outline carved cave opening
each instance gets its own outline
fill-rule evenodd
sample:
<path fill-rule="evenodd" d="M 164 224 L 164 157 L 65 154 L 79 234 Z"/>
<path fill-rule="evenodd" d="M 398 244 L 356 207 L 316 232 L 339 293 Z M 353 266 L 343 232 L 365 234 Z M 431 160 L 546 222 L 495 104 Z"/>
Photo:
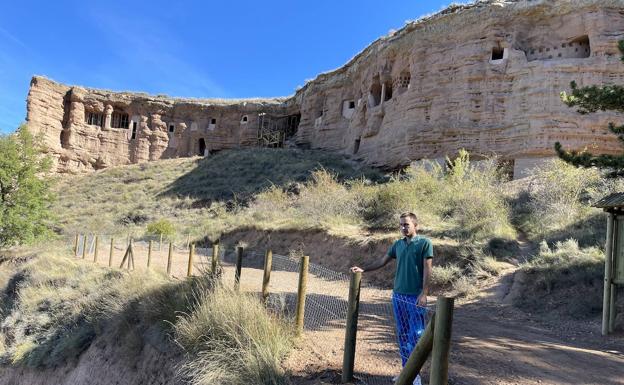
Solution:
<path fill-rule="evenodd" d="M 393 93 L 392 81 L 387 81 L 385 84 L 385 90 L 384 101 L 388 101 L 388 100 L 392 99 Z"/>
<path fill-rule="evenodd" d="M 264 147 L 283 147 L 285 141 L 291 138 L 296 134 L 301 118 L 301 113 L 279 116 L 266 113 L 260 113 L 258 116 L 258 145 Z"/>
<path fill-rule="evenodd" d="M 206 150 L 206 143 L 204 139 L 205 138 L 200 138 L 198 142 L 198 155 L 203 156 L 205 156 Z"/>
<path fill-rule="evenodd" d="M 359 150 L 361 139 L 359 136 L 355 141 L 354 144 L 353 153 L 355 156 Z"/>
<path fill-rule="evenodd" d="M 502 60 L 504 57 L 504 49 L 500 47 L 494 47 L 493 49 L 492 47 L 491 60 Z"/>
<path fill-rule="evenodd" d="M 85 110 L 85 120 L 86 124 L 91 125 L 102 127 L 103 123 L 103 114 L 97 112 Z"/>
<path fill-rule="evenodd" d="M 541 41 L 528 41 L 523 43 L 522 46 L 528 61 L 574 58 L 580 59 L 591 57 L 591 45 L 588 35 L 581 35 L 577 37 L 563 42 L 561 40 L 545 42 Z"/>
<path fill-rule="evenodd" d="M 120 111 L 116 110 L 112 112 L 111 123 L 111 127 L 114 128 L 122 128 L 127 129 L 129 126 L 129 116 L 127 113 Z"/>
<path fill-rule="evenodd" d="M 378 75 L 373 78 L 373 82 L 370 89 L 370 103 L 371 107 L 375 107 L 381 103 L 382 91 L 382 86 Z"/>

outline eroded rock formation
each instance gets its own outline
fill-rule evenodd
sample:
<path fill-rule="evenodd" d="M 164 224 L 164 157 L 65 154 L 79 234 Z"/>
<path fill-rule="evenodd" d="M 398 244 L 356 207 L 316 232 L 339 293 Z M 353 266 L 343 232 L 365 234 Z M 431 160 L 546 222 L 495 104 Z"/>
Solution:
<path fill-rule="evenodd" d="M 624 3 L 620 0 L 565 1 L 561 0 L 485 1 L 465 6 L 453 6 L 433 16 L 409 23 L 398 31 L 375 41 L 344 66 L 310 81 L 292 97 L 282 99 L 221 101 L 177 99 L 64 86 L 40 77 L 33 78 L 28 100 L 28 124 L 44 133 L 48 147 L 58 161 L 59 171 L 85 170 L 171 157 L 195 155 L 225 148 L 258 145 L 261 131 L 277 126 L 269 117 L 284 117 L 288 122 L 280 126 L 284 136 L 291 136 L 297 144 L 352 154 L 371 164 L 393 168 L 420 159 L 437 159 L 456 154 L 459 149 L 465 148 L 478 157 L 498 154 L 501 158 L 515 163 L 515 175 L 521 175 L 525 169 L 554 154 L 553 145 L 558 140 L 567 148 L 619 154 L 622 150 L 617 138 L 606 129 L 609 121 L 622 122 L 622 115 L 611 113 L 581 115 L 562 104 L 559 94 L 574 80 L 580 85 L 622 83 L 624 72 L 616 42 L 624 37 Z"/>

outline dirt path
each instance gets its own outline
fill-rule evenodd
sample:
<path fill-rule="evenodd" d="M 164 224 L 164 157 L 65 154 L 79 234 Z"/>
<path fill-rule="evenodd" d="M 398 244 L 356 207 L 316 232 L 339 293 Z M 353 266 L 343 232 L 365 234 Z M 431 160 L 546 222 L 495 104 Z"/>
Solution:
<path fill-rule="evenodd" d="M 471 300 L 456 303 L 450 371 L 450 383 L 455 385 L 500 384 L 595 384 L 599 385 L 624 384 L 624 336 L 602 337 L 599 333 L 599 319 L 588 322 L 567 322 L 555 325 L 546 324 L 509 305 L 507 300 L 513 289 L 515 267 L 510 267 L 502 275 L 485 283 L 479 296 Z M 309 281 L 306 311 L 306 332 L 298 347 L 285 364 L 295 384 L 339 383 L 344 340 L 344 323 L 348 293 L 348 277 L 313 264 Z M 401 370 L 396 348 L 389 290 L 362 287 L 355 371 L 358 382 L 368 384 L 392 384 L 391 378 Z M 274 256 L 274 269 L 271 279 L 271 303 L 286 313 L 294 310 L 298 266 L 295 260 Z M 261 255 L 250 256 L 246 258 L 240 284 L 245 291 L 259 292 L 262 283 Z M 174 257 L 174 275 L 181 278 L 185 275 L 188 252 L 180 251 Z M 206 263 L 209 250 L 200 250 L 194 267 L 199 270 Z M 138 247 L 136 262 L 138 269 L 145 264 L 145 251 Z M 224 271 L 224 282 L 233 282 L 233 268 L 226 264 Z M 161 253 L 153 261 L 159 269 L 166 265 Z M 426 367 L 423 374 L 424 384 L 428 379 Z"/>
<path fill-rule="evenodd" d="M 504 275 L 493 280 L 483 288 L 482 295 L 472 301 L 456 303 L 451 360 L 450 383 L 455 385 L 500 384 L 594 384 L 599 385 L 624 384 L 624 336 L 602 337 L 599 333 L 598 319 L 591 322 L 567 322 L 557 325 L 546 325 L 506 303 L 505 299 L 513 282 L 514 269 L 510 268 Z M 358 339 L 359 348 L 356 364 L 356 376 L 363 384 L 392 384 L 391 379 L 400 369 L 394 339 L 392 314 L 388 303 L 390 292 L 363 288 Z M 316 335 L 308 336 L 308 345 L 295 355 L 299 372 L 295 373 L 295 382 L 303 384 L 322 383 L 338 383 L 339 377 L 341 347 L 328 343 L 341 339 L 344 330 L 337 328 L 323 337 L 324 342 L 319 348 Z M 427 384 L 428 376 L 426 367 L 422 377 Z"/>

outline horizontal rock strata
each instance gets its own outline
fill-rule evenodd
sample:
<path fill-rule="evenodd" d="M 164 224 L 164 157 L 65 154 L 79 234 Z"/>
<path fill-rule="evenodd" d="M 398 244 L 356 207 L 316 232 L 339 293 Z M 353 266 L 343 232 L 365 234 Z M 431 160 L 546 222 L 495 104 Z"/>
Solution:
<path fill-rule="evenodd" d="M 28 124 L 43 134 L 49 152 L 53 154 L 60 172 L 87 170 L 165 158 L 205 154 L 222 149 L 270 144 L 281 145 L 288 138 L 299 145 L 351 154 L 375 166 L 394 168 L 422 159 L 438 159 L 454 155 L 464 147 L 478 158 L 495 154 L 516 165 L 516 175 L 525 174 L 525 165 L 534 165 L 554 155 L 553 144 L 559 140 L 565 148 L 615 154 L 623 152 L 619 140 L 606 129 L 610 121 L 622 123 L 622 115 L 609 112 L 581 115 L 561 102 L 560 92 L 569 89 L 569 82 L 576 81 L 579 85 L 624 83 L 624 68 L 617 46 L 617 41 L 624 38 L 624 6 L 621 1 L 524 0 L 520 1 L 484 1 L 464 6 L 453 6 L 433 16 L 409 23 L 400 30 L 374 42 L 341 68 L 321 75 L 309 82 L 291 98 L 260 100 L 219 100 L 177 99 L 133 93 L 121 93 L 66 86 L 41 77 L 33 77 L 28 100 Z M 283 134 L 274 143 L 266 139 L 266 132 Z"/>

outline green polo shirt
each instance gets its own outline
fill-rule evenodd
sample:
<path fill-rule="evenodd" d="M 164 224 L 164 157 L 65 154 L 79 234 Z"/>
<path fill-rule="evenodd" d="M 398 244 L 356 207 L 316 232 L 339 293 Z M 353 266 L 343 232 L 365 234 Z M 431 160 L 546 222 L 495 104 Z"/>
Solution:
<path fill-rule="evenodd" d="M 420 295 L 423 287 L 424 260 L 433 257 L 433 250 L 431 241 L 428 238 L 417 235 L 411 239 L 408 244 L 407 237 L 397 240 L 389 249 L 387 255 L 397 260 L 394 285 L 394 292 L 402 294 L 413 295 Z"/>

